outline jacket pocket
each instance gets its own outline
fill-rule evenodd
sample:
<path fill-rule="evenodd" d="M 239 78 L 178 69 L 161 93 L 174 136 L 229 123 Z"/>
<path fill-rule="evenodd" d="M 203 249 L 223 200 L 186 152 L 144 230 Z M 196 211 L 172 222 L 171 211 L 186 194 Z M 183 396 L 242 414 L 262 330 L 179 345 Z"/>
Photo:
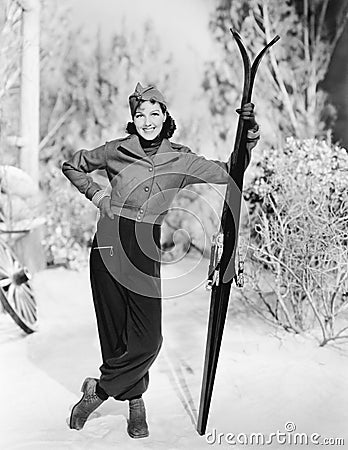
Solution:
<path fill-rule="evenodd" d="M 139 181 L 134 177 L 133 177 L 129 179 L 120 179 L 120 180 L 116 182 L 115 188 L 116 192 L 119 196 L 123 196 L 128 195 L 136 188 L 139 183 Z"/>
<path fill-rule="evenodd" d="M 164 196 L 163 190 L 160 185 L 156 180 L 155 183 L 157 186 L 158 190 L 161 194 L 164 201 L 167 200 L 165 194 Z"/>

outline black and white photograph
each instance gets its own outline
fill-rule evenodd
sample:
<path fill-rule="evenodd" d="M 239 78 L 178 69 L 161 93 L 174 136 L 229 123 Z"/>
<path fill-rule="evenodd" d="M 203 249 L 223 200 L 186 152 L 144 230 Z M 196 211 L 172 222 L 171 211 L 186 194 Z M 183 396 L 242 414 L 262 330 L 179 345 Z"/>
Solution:
<path fill-rule="evenodd" d="M 2 389 L 0 415 L 0 450 L 223 449 L 288 449 L 347 448 L 348 437 L 348 0 L 0 0 L 0 382 Z"/>

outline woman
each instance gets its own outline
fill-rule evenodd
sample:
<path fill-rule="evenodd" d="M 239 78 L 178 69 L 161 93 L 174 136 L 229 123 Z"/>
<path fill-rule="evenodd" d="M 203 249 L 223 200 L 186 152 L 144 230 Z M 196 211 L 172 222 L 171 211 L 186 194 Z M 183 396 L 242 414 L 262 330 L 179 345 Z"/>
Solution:
<path fill-rule="evenodd" d="M 68 161 L 63 164 L 62 171 L 79 190 L 100 209 L 101 216 L 99 220 L 90 255 L 90 278 L 99 334 L 103 363 L 100 368 L 100 379 L 87 378 L 81 387 L 82 399 L 71 409 L 70 428 L 82 429 L 89 415 L 109 397 L 129 401 L 129 417 L 127 430 L 132 439 L 149 436 L 144 403 L 142 397 L 149 384 L 149 369 L 156 358 L 162 344 L 161 321 L 160 245 L 160 227 L 166 213 L 176 193 L 187 185 L 195 183 L 227 183 L 229 163 L 206 159 L 193 153 L 188 147 L 168 141 L 176 128 L 174 121 L 167 111 L 167 102 L 155 86 L 142 87 L 139 82 L 129 98 L 129 103 L 132 120 L 127 127 L 128 136 L 108 142 L 92 150 L 80 150 Z M 255 146 L 259 135 L 252 104 L 248 104 L 238 111 L 249 124 L 247 147 L 249 151 Z M 110 192 L 101 189 L 87 173 L 98 169 L 105 169 L 111 186 Z"/>

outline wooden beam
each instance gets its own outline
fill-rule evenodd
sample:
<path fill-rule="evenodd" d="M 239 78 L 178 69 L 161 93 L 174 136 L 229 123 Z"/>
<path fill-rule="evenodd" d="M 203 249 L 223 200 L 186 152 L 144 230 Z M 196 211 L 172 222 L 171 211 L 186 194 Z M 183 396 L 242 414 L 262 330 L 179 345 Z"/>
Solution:
<path fill-rule="evenodd" d="M 39 114 L 40 92 L 40 75 L 39 52 L 40 24 L 40 0 L 27 0 L 21 3 L 22 11 L 22 44 L 21 67 L 21 137 L 24 143 L 20 153 L 20 167 L 28 173 L 37 185 L 39 181 Z"/>

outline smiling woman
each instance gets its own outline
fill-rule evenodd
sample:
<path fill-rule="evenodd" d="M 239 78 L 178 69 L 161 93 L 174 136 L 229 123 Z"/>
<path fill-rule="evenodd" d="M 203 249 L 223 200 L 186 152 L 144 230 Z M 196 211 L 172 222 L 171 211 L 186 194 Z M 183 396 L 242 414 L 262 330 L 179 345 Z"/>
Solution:
<path fill-rule="evenodd" d="M 160 350 L 162 342 L 161 319 L 161 280 L 160 227 L 177 192 L 188 185 L 198 183 L 227 184 L 229 177 L 229 166 L 233 158 L 228 163 L 207 159 L 194 153 L 186 146 L 169 141 L 176 127 L 167 109 L 167 104 L 161 92 L 154 86 L 142 87 L 139 82 L 128 100 L 133 121 L 127 125 L 128 136 L 111 141 L 92 150 L 81 150 L 75 153 L 71 159 L 63 164 L 62 171 L 76 187 L 100 209 L 101 216 L 99 220 L 90 255 L 90 277 L 103 361 L 100 379 L 86 378 L 81 389 L 83 396 L 71 411 L 70 428 L 81 430 L 90 414 L 109 397 L 129 401 L 128 433 L 134 439 L 149 436 L 142 394 L 149 388 L 149 370 Z M 254 131 L 248 130 L 248 152 L 255 146 L 259 135 L 254 116 L 252 104 L 247 104 L 238 112 Z M 111 186 L 111 193 L 104 192 L 87 173 L 105 169 Z M 250 155 L 245 159 L 250 162 Z"/>
<path fill-rule="evenodd" d="M 162 109 L 159 103 L 154 101 L 145 101 L 138 107 L 133 119 L 137 131 L 140 136 L 148 140 L 152 140 L 158 136 L 166 119 L 166 113 Z"/>
<path fill-rule="evenodd" d="M 167 139 L 171 138 L 176 128 L 175 122 L 168 112 L 166 102 L 162 94 L 153 86 L 143 88 L 139 82 L 135 90 L 135 95 L 130 96 L 130 108 L 133 121 L 127 124 L 126 130 L 130 135 L 134 134 L 138 136 L 141 146 L 150 157 L 158 149 L 161 142 L 165 137 Z"/>

